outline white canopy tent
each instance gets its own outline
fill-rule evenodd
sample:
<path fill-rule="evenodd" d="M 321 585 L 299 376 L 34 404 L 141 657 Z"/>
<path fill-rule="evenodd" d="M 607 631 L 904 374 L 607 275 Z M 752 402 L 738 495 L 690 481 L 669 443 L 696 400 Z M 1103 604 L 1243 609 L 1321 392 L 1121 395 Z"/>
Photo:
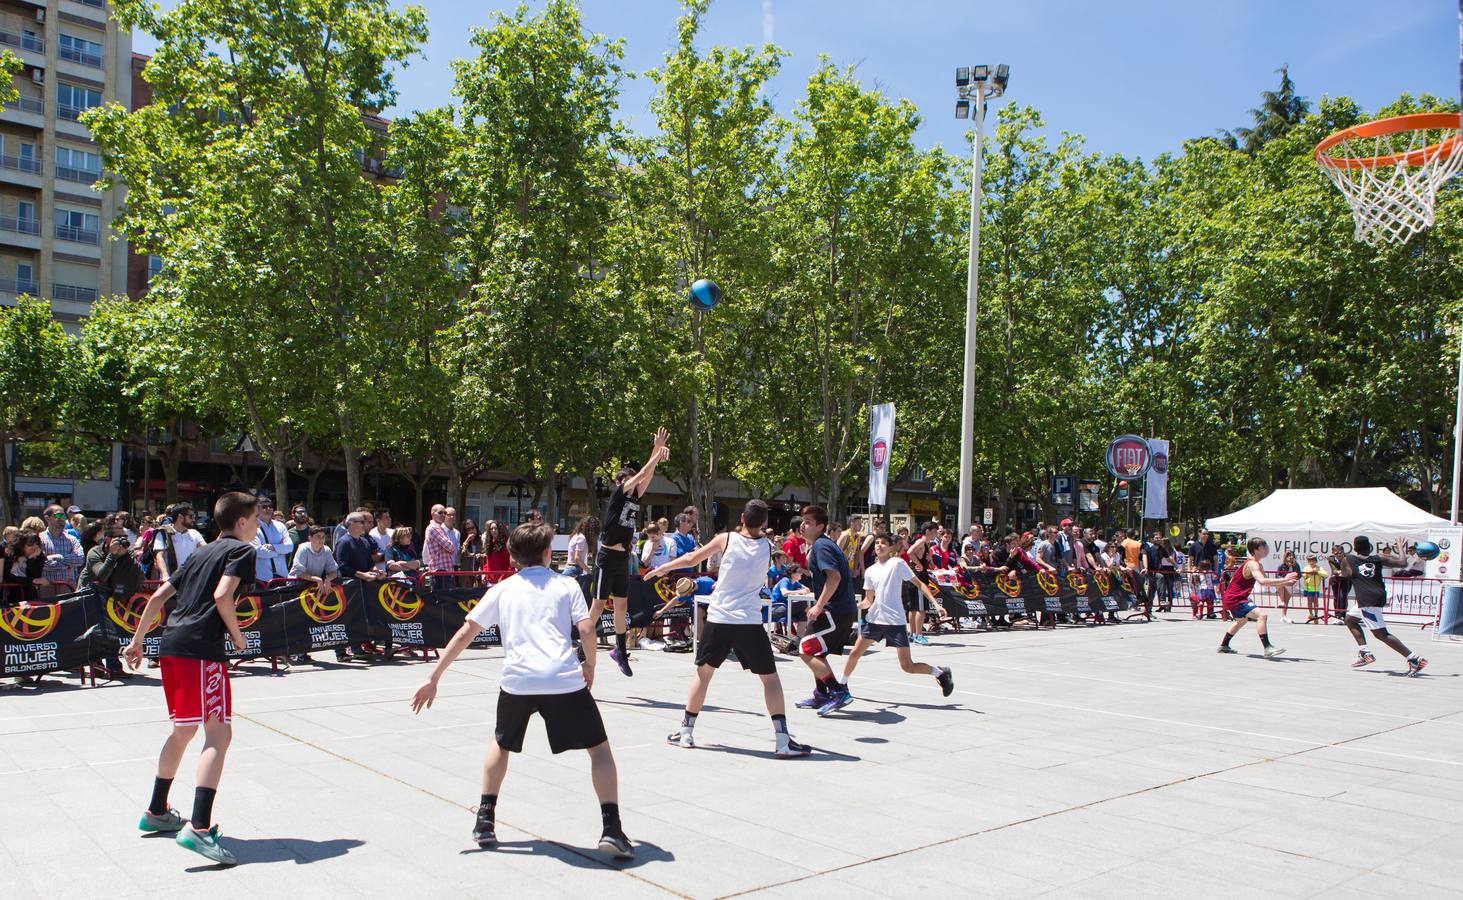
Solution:
<path fill-rule="evenodd" d="M 1205 525 L 1214 532 L 1274 534 L 1281 533 L 1323 532 L 1378 537 L 1409 537 L 1424 534 L 1428 528 L 1448 526 L 1448 520 L 1431 514 L 1409 503 L 1385 488 L 1281 489 L 1250 507 L 1226 515 L 1208 519 Z"/>

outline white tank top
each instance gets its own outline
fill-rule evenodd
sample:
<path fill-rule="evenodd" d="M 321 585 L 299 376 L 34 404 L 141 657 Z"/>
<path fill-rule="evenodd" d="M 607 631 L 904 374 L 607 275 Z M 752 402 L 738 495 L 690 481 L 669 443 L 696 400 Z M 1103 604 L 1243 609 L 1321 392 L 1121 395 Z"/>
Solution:
<path fill-rule="evenodd" d="M 770 544 L 765 538 L 750 539 L 735 531 L 727 533 L 725 552 L 722 557 L 715 586 L 710 596 L 707 617 L 708 622 L 720 624 L 762 624 L 763 601 L 761 591 L 765 588 L 770 559 Z"/>

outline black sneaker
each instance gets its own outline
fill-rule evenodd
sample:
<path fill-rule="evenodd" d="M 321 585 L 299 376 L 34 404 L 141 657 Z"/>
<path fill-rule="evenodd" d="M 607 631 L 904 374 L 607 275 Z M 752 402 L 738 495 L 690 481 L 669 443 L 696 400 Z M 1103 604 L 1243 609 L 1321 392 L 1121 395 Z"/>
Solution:
<path fill-rule="evenodd" d="M 1234 654 L 1238 652 L 1228 645 L 1221 645 L 1217 648 L 1217 652 L 1221 654 Z"/>
<path fill-rule="evenodd" d="M 942 673 L 937 680 L 942 690 L 942 695 L 948 697 L 954 691 L 954 684 L 952 671 L 949 667 L 942 669 Z"/>
<path fill-rule="evenodd" d="M 481 849 L 488 849 L 496 845 L 495 824 L 493 819 L 479 814 L 473 833 L 473 839 Z"/>
<path fill-rule="evenodd" d="M 605 832 L 599 840 L 598 849 L 602 852 L 607 853 L 617 859 L 626 860 L 634 858 L 634 849 L 629 840 L 621 831 L 615 832 Z"/>

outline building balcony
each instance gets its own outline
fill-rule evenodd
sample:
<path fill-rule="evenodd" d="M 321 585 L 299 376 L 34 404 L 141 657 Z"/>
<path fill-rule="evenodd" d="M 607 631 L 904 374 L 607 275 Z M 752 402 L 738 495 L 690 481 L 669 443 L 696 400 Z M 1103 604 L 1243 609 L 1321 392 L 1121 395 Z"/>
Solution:
<path fill-rule="evenodd" d="M 90 303 L 95 303 L 98 298 L 98 290 L 94 288 L 70 285 L 59 283 L 53 283 L 52 299 L 63 301 Z"/>
<path fill-rule="evenodd" d="M 100 69 L 104 68 L 103 56 L 79 50 L 71 47 L 61 46 L 58 50 L 59 59 L 80 64 L 91 68 Z"/>
<path fill-rule="evenodd" d="M 99 232 L 95 230 L 89 230 L 57 222 L 54 233 L 56 238 L 79 243 L 95 245 L 99 244 Z"/>
<path fill-rule="evenodd" d="M 0 293 L 13 294 L 27 294 L 33 296 L 37 296 L 39 292 L 39 285 L 32 279 L 24 279 L 17 277 L 6 277 L 0 276 Z"/>
<path fill-rule="evenodd" d="M 89 185 L 96 182 L 100 177 L 99 173 L 58 164 L 55 168 L 55 178 Z"/>
<path fill-rule="evenodd" d="M 25 125 L 39 129 L 44 127 L 44 103 L 41 99 L 26 96 L 22 96 L 14 100 L 4 103 L 0 113 L 0 121 Z"/>
<path fill-rule="evenodd" d="M 5 29 L 0 29 L 0 45 L 34 53 L 44 56 L 45 50 L 44 40 L 30 34 L 13 32 Z"/>
<path fill-rule="evenodd" d="M 34 157 L 18 157 L 5 155 L 0 157 L 0 168 L 7 169 L 39 175 L 42 171 L 42 166 L 40 160 Z"/>
<path fill-rule="evenodd" d="M 11 216 L 0 216 L 0 244 L 13 247 L 18 247 L 35 250 L 41 250 L 41 241 L 39 223 L 36 219 L 18 218 Z"/>

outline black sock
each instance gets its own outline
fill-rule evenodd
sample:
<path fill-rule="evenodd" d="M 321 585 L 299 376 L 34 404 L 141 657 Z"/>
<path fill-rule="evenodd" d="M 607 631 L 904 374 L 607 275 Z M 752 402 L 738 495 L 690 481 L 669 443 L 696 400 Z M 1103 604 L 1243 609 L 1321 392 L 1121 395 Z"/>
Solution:
<path fill-rule="evenodd" d="M 696 720 L 698 714 L 687 711 L 683 713 L 683 728 L 694 728 Z"/>
<path fill-rule="evenodd" d="M 1272 646 L 1267 634 L 1260 634 L 1259 637 L 1261 641 L 1264 648 L 1268 649 Z"/>
<path fill-rule="evenodd" d="M 1221 646 L 1228 647 L 1234 635 L 1231 633 L 1226 631 L 1223 637 Z"/>
<path fill-rule="evenodd" d="M 618 803 L 601 803 L 603 830 L 605 834 L 620 834 L 622 830 Z"/>
<path fill-rule="evenodd" d="M 627 632 L 618 632 L 615 636 L 616 647 L 622 657 L 626 654 Z"/>
<path fill-rule="evenodd" d="M 206 831 L 211 827 L 212 808 L 216 793 L 215 788 L 196 787 L 191 823 L 194 828 L 199 831 Z"/>
<path fill-rule="evenodd" d="M 787 734 L 787 723 L 785 714 L 775 714 L 771 716 L 775 734 Z"/>
<path fill-rule="evenodd" d="M 837 689 L 839 686 L 835 676 L 830 675 L 826 677 L 816 679 L 816 684 L 819 689 L 826 693 L 830 693 Z"/>
<path fill-rule="evenodd" d="M 158 777 L 155 780 L 151 801 L 147 811 L 155 815 L 165 815 L 169 809 L 168 802 L 168 795 L 173 779 L 165 779 Z"/>
<path fill-rule="evenodd" d="M 496 794 L 481 794 L 480 805 L 477 812 L 478 822 L 483 823 L 492 824 L 495 819 Z"/>

